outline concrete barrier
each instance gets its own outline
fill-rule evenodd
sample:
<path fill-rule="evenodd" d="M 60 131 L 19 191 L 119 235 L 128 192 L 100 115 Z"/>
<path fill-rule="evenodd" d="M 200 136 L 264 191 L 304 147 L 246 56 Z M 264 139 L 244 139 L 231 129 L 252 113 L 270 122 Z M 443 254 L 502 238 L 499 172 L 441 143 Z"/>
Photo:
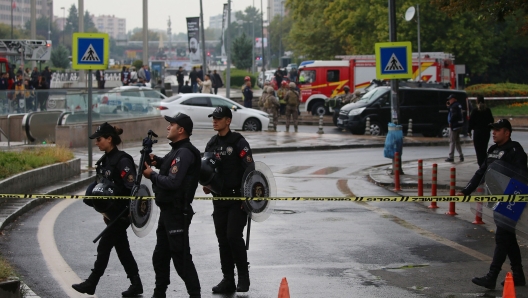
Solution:
<path fill-rule="evenodd" d="M 55 183 L 73 177 L 71 176 L 79 175 L 81 171 L 81 159 L 77 158 L 66 162 L 46 166 L 18 174 L 0 181 L 0 188 L 3 193 L 7 193 L 20 194 L 21 192 L 28 193 L 35 189 Z"/>
<path fill-rule="evenodd" d="M 136 141 L 142 140 L 147 134 L 148 130 L 152 130 L 156 133 L 161 135 L 165 132 L 168 124 L 164 118 L 160 116 L 152 116 L 154 117 L 135 118 L 131 118 L 120 120 L 113 120 L 108 122 L 113 126 L 117 126 L 123 129 L 124 133 L 120 136 L 123 142 Z M 87 123 L 56 126 L 55 136 L 56 144 L 59 146 L 63 146 L 68 148 L 87 147 L 88 145 L 88 140 Z M 92 129 L 92 133 L 96 131 L 97 127 L 106 121 L 93 122 Z"/>

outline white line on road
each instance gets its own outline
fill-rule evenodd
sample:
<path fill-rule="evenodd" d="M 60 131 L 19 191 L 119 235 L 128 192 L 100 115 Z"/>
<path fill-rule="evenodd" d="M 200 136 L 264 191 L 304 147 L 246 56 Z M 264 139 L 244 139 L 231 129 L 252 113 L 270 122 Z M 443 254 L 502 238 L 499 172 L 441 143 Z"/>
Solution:
<path fill-rule="evenodd" d="M 86 297 L 86 295 L 77 292 L 70 286 L 73 284 L 82 282 L 82 281 L 64 260 L 57 247 L 54 236 L 54 228 L 55 222 L 60 213 L 66 209 L 70 205 L 78 201 L 76 200 L 63 200 L 46 213 L 39 224 L 37 236 L 39 245 L 45 261 L 49 270 L 53 277 L 59 284 L 65 293 L 70 297 Z M 96 297 L 95 295 L 91 297 Z"/>

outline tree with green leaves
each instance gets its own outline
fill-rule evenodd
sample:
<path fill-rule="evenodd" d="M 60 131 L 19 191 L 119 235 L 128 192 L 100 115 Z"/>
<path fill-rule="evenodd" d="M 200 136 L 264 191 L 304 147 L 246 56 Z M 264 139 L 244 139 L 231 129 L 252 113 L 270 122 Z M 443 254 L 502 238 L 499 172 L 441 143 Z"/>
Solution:
<path fill-rule="evenodd" d="M 69 52 L 67 48 L 62 45 L 58 45 L 60 46 L 54 48 L 51 53 L 51 57 L 50 59 L 52 63 L 55 67 L 65 69 L 69 67 L 70 60 L 69 59 Z"/>
<path fill-rule="evenodd" d="M 281 21 L 281 15 L 276 15 L 271 22 L 269 28 L 270 41 L 269 45 L 271 49 L 272 56 L 277 57 L 277 58 L 283 55 L 284 52 L 288 51 L 293 50 L 290 44 L 290 40 L 288 33 L 290 32 L 293 25 L 293 18 L 290 16 L 283 16 Z M 282 49 L 282 53 L 279 53 L 279 47 L 281 51 Z"/>
<path fill-rule="evenodd" d="M 233 41 L 231 57 L 234 65 L 239 69 L 247 69 L 251 68 L 252 64 L 252 43 L 250 39 L 244 33 L 239 37 L 238 37 Z"/>

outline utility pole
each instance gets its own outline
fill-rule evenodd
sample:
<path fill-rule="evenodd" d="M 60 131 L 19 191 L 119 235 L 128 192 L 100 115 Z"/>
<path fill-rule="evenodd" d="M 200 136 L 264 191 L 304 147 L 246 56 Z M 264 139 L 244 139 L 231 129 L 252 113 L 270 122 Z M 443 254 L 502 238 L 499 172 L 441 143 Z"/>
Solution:
<path fill-rule="evenodd" d="M 36 38 L 36 5 L 37 1 L 35 0 L 31 0 L 30 5 L 30 35 L 31 39 L 35 40 Z M 36 65 L 36 61 L 32 61 L 32 67 L 33 69 Z"/>
<path fill-rule="evenodd" d="M 252 19 L 252 74 L 256 73 L 255 72 L 255 38 L 254 21 L 256 20 Z M 254 0 L 253 1 L 253 8 L 255 12 L 256 12 L 254 1 Z M 256 13 L 255 15 L 256 18 Z M 263 39 L 262 42 L 263 44 Z"/>
<path fill-rule="evenodd" d="M 230 42 L 231 20 L 231 0 L 228 0 L 227 22 L 227 26 L 226 47 L 227 62 L 226 77 L 226 97 L 230 99 L 230 77 L 231 71 L 230 73 L 231 63 L 231 46 Z"/>
<path fill-rule="evenodd" d="M 13 0 L 11 0 L 11 39 L 13 39 L 13 12 L 14 8 L 13 5 L 15 5 Z"/>
<path fill-rule="evenodd" d="M 203 9 L 202 0 L 200 0 L 200 19 L 201 25 L 200 23 L 201 31 L 201 35 L 202 51 L 202 55 L 203 63 L 202 61 L 203 69 L 203 75 L 204 77 L 199 79 L 203 79 L 205 78 L 205 74 L 207 74 L 207 65 L 205 45 L 205 34 L 203 16 Z"/>
<path fill-rule="evenodd" d="M 262 67 L 263 79 L 262 84 L 264 85 L 266 77 L 265 76 L 265 72 L 266 66 L 265 61 L 264 36 L 264 30 L 263 11 L 263 0 L 261 0 L 261 22 L 262 40 Z M 269 29 L 268 31 L 268 36 L 269 34 Z"/>
<path fill-rule="evenodd" d="M 149 58 L 148 51 L 149 48 L 148 45 L 148 0 L 143 0 L 143 48 L 142 59 L 143 65 L 148 65 L 148 56 Z M 162 75 L 164 74 L 159 74 Z"/>
<path fill-rule="evenodd" d="M 391 107 L 392 112 L 391 115 L 392 123 L 398 124 L 399 114 L 398 90 L 399 89 L 398 80 L 396 79 L 391 79 Z M 397 42 L 396 27 L 396 9 L 395 4 L 396 0 L 388 0 L 389 14 L 389 36 L 390 42 Z"/>
<path fill-rule="evenodd" d="M 84 31 L 84 0 L 78 0 L 78 32 L 83 33 Z M 85 82 L 86 78 L 85 77 L 85 71 L 83 70 L 79 70 L 79 82 Z M 91 157 L 91 145 L 92 143 L 90 142 L 89 153 Z M 89 129 L 91 129 L 90 126 Z"/>
<path fill-rule="evenodd" d="M 280 6 L 281 12 L 280 27 L 279 31 L 280 30 L 279 48 L 278 60 L 279 66 L 280 68 L 281 66 L 282 48 L 282 26 L 284 5 L 284 1 L 281 1 L 281 8 Z"/>

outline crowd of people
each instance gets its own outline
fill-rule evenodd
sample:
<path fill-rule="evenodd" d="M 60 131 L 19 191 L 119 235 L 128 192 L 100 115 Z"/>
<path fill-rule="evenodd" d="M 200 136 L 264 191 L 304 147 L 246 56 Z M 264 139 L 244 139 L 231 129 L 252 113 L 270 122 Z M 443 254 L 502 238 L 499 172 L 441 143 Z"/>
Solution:
<path fill-rule="evenodd" d="M 189 75 L 189 80 L 185 80 L 185 84 L 184 81 L 185 73 L 183 67 L 179 67 L 178 71 L 176 72 L 176 76 L 178 84 L 178 93 L 203 93 L 216 94 L 218 93 L 218 89 L 224 86 L 221 76 L 217 72 L 216 70 L 213 71 L 209 70 L 207 74 L 204 74 L 203 68 L 201 65 L 198 70 L 197 67 L 193 67 Z"/>
<path fill-rule="evenodd" d="M 31 72 L 29 68 L 23 69 L 21 65 L 17 70 L 16 74 L 12 71 L 5 72 L 0 74 L 0 113 L 22 113 L 36 111 L 43 111 L 47 109 L 47 104 L 49 93 L 45 90 L 49 89 L 51 78 L 51 72 L 47 66 L 41 73 L 36 66 Z"/>

